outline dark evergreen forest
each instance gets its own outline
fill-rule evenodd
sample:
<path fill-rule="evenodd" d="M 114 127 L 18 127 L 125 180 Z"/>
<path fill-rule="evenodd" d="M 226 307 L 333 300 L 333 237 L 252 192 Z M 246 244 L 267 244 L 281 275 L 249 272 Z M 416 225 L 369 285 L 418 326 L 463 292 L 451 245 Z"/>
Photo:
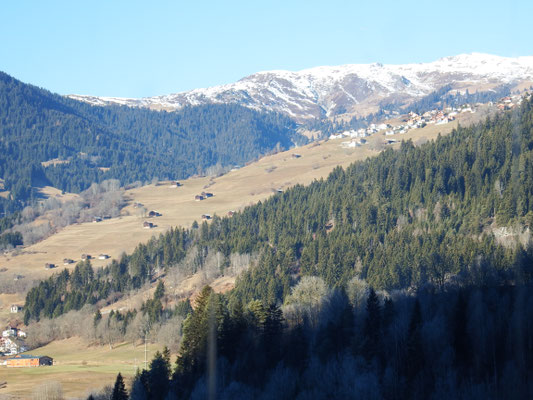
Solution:
<path fill-rule="evenodd" d="M 32 187 L 48 184 L 66 191 L 78 192 L 87 188 L 91 183 L 113 178 L 120 180 L 123 185 L 137 181 L 148 181 L 156 177 L 160 179 L 179 179 L 204 172 L 207 167 L 218 164 L 222 166 L 241 165 L 276 148 L 285 149 L 304 139 L 295 132 L 296 127 L 293 121 L 279 114 L 263 113 L 235 105 L 211 105 L 185 108 L 176 112 L 156 111 L 122 106 L 98 107 L 63 97 L 21 82 L 0 71 L 0 178 L 4 179 L 5 188 L 11 192 L 11 202 L 0 198 L 0 213 L 10 212 L 33 199 Z M 43 168 L 41 163 L 55 159 L 69 162 Z"/>

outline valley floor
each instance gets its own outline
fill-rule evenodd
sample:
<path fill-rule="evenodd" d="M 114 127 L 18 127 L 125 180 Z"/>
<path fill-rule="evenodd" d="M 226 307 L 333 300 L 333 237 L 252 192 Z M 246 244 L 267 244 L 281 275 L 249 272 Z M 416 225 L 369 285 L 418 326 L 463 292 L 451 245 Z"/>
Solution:
<path fill-rule="evenodd" d="M 43 347 L 31 350 L 29 353 L 33 355 L 46 355 L 54 358 L 54 365 L 47 367 L 21 368 L 8 368 L 0 365 L 0 382 L 7 382 L 6 387 L 0 390 L 0 399 L 26 399 L 31 398 L 33 391 L 51 382 L 60 382 L 66 398 L 78 397 L 83 398 L 87 396 L 90 390 L 100 390 L 106 385 L 111 385 L 119 371 L 127 380 L 133 376 L 138 368 L 142 368 L 144 364 L 144 348 L 142 344 L 135 347 L 130 343 L 123 343 L 111 349 L 107 346 L 89 346 L 81 339 L 75 338 L 57 341 Z M 162 350 L 159 345 L 149 344 L 147 348 L 147 361 L 151 360 L 155 351 Z"/>

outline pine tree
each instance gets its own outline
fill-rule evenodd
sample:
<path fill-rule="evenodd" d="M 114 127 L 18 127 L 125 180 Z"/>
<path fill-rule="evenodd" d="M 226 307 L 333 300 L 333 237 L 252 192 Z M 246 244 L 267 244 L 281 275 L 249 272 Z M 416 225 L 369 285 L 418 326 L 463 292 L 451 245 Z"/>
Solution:
<path fill-rule="evenodd" d="M 273 304 L 268 308 L 265 321 L 264 322 L 262 332 L 262 338 L 264 345 L 264 350 L 268 356 L 267 358 L 267 362 L 270 366 L 277 360 L 281 348 L 280 345 L 281 338 L 283 331 L 283 314 L 280 308 Z"/>
<path fill-rule="evenodd" d="M 423 372 L 424 362 L 424 356 L 422 338 L 422 317 L 420 303 L 418 299 L 415 302 L 409 325 L 406 348 L 406 360 L 405 367 L 407 382 L 410 387 L 409 391 L 418 390 L 421 388 L 415 388 L 415 381 L 420 373 Z"/>
<path fill-rule="evenodd" d="M 370 361 L 378 354 L 380 338 L 381 338 L 381 308 L 378 297 L 373 288 L 370 288 L 369 294 L 367 299 L 366 312 L 367 313 L 365 321 L 364 332 L 364 350 L 363 352 L 366 358 Z"/>
<path fill-rule="evenodd" d="M 170 355 L 168 350 L 166 347 L 163 353 L 157 352 L 151 362 L 149 368 L 147 385 L 149 398 L 152 400 L 162 400 L 165 398 L 169 388 L 170 366 Z"/>
<path fill-rule="evenodd" d="M 186 374 L 190 372 L 197 373 L 201 371 L 206 361 L 206 352 L 208 328 L 209 320 L 207 311 L 211 295 L 213 294 L 213 289 L 209 286 L 205 286 L 200 293 L 196 300 L 196 306 L 183 323 L 183 338 L 180 349 L 180 353 L 176 361 L 175 377 L 181 374 Z"/>
<path fill-rule="evenodd" d="M 122 375 L 120 372 L 117 376 L 113 390 L 111 398 L 111 400 L 128 400 L 128 393 L 127 393 Z"/>
<path fill-rule="evenodd" d="M 162 280 L 159 280 L 159 281 L 153 296 L 154 300 L 161 300 L 164 296 L 165 292 L 165 288 L 164 283 Z"/>
<path fill-rule="evenodd" d="M 148 377 L 148 372 L 144 369 L 141 373 L 138 369 L 133 381 L 130 396 L 130 400 L 147 400 L 148 398 L 146 389 L 147 385 Z"/>
<path fill-rule="evenodd" d="M 455 357 L 454 362 L 456 367 L 461 368 L 469 368 L 471 360 L 471 346 L 469 342 L 469 336 L 467 327 L 468 323 L 467 308 L 467 303 L 464 292 L 462 290 L 458 296 L 451 322 L 452 332 L 452 344 L 455 351 Z"/>

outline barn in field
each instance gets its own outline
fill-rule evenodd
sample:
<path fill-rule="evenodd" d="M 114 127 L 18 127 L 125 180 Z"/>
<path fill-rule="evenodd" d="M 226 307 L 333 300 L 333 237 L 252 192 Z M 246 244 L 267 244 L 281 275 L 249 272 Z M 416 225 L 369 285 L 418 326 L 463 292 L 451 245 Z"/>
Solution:
<path fill-rule="evenodd" d="M 45 356 L 21 355 L 17 355 L 7 359 L 6 362 L 6 366 L 12 368 L 34 367 L 43 366 L 49 366 L 53 365 L 53 360 L 51 357 Z"/>

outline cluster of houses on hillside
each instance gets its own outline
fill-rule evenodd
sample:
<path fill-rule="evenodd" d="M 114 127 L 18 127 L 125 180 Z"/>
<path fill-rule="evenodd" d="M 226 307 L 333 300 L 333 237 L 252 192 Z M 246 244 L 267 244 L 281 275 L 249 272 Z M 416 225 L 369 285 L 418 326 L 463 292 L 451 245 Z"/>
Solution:
<path fill-rule="evenodd" d="M 393 126 L 389 125 L 383 134 L 387 136 L 398 134 L 403 134 L 412 129 L 422 128 L 428 125 L 434 124 L 435 125 L 444 125 L 455 120 L 457 115 L 464 113 L 475 113 L 477 109 L 472 105 L 466 104 L 459 107 L 447 107 L 443 109 L 435 109 L 419 114 L 410 111 L 402 121 L 403 123 Z"/>
<path fill-rule="evenodd" d="M 496 105 L 499 110 L 509 110 L 521 104 L 523 100 L 523 96 L 518 94 L 515 95 L 507 96 L 500 99 Z"/>
<path fill-rule="evenodd" d="M 24 342 L 24 338 L 26 338 L 26 333 L 23 331 L 15 327 L 8 326 L 6 330 L 2 331 L 2 336 L 0 339 L 0 355 L 14 355 L 28 350 Z"/>
<path fill-rule="evenodd" d="M 329 139 L 339 139 L 349 137 L 353 139 L 358 138 L 364 138 L 380 131 L 387 128 L 387 124 L 371 124 L 366 128 L 361 128 L 355 131 L 354 129 L 345 131 L 339 133 L 335 133 L 329 136 Z"/>
<path fill-rule="evenodd" d="M 85 261 L 94 259 L 93 255 L 87 254 L 82 254 L 81 257 L 81 261 Z M 75 263 L 75 260 L 74 260 L 70 258 L 64 258 L 63 261 L 63 265 L 67 266 Z M 52 263 L 45 263 L 44 268 L 48 270 L 54 269 L 57 268 L 57 265 Z M 97 258 L 100 260 L 106 260 L 110 258 L 111 257 L 107 254 L 101 253 Z"/>
<path fill-rule="evenodd" d="M 81 260 L 84 261 L 95 259 L 96 258 L 89 254 L 82 254 L 81 256 Z M 104 253 L 100 254 L 99 254 L 97 258 L 100 260 L 105 260 L 110 258 L 111 257 L 107 254 L 102 254 Z M 70 259 L 64 259 L 64 264 L 66 265 L 70 263 L 73 263 L 74 261 Z"/>
<path fill-rule="evenodd" d="M 24 341 L 27 335 L 24 331 L 13 326 L 8 326 L 2 333 L 0 340 L 0 365 L 13 368 L 20 367 L 28 367 L 49 366 L 53 365 L 53 358 L 46 356 L 35 356 L 24 354 L 19 354 L 26 352 L 28 349 Z"/>
<path fill-rule="evenodd" d="M 203 191 L 200 195 L 196 195 L 195 197 L 195 201 L 201 201 L 211 197 L 213 197 L 213 193 Z"/>
<path fill-rule="evenodd" d="M 367 142 L 364 138 L 373 134 L 387 127 L 386 123 L 377 125 L 372 123 L 368 128 L 363 128 L 356 130 L 350 130 L 335 134 L 330 135 L 329 139 L 351 138 L 351 140 L 347 141 L 341 143 L 341 147 L 350 148 L 358 147 L 363 145 Z"/>
<path fill-rule="evenodd" d="M 381 132 L 387 136 L 399 134 L 404 134 L 410 130 L 420 128 L 430 124 L 441 125 L 446 124 L 454 120 L 458 114 L 467 112 L 474 113 L 476 112 L 475 108 L 468 104 L 458 107 L 447 107 L 441 110 L 435 109 L 419 114 L 410 111 L 400 123 L 393 125 L 389 123 L 371 124 L 366 128 L 361 128 L 357 130 L 349 130 L 330 135 L 329 139 L 351 138 L 351 140 L 343 142 L 340 145 L 347 148 L 361 146 L 367 143 L 366 137 Z"/>
<path fill-rule="evenodd" d="M 328 139 L 333 139 L 350 138 L 351 140 L 340 143 L 342 147 L 357 147 L 366 144 L 366 139 L 361 139 L 379 132 L 386 136 L 392 136 L 398 134 L 404 134 L 410 130 L 424 127 L 431 124 L 438 125 L 443 125 L 455 120 L 458 115 L 464 113 L 476 113 L 476 107 L 483 105 L 478 103 L 476 104 L 466 104 L 456 107 L 446 107 L 442 109 L 435 109 L 419 114 L 413 112 L 409 112 L 400 123 L 393 125 L 389 123 L 371 124 L 367 127 L 356 130 L 348 130 L 330 135 Z M 500 99 L 495 105 L 499 110 L 509 110 L 521 104 L 524 98 L 523 94 L 514 94 Z M 397 140 L 388 139 L 387 142 L 393 143 Z M 491 101 L 489 105 L 494 105 Z"/>
<path fill-rule="evenodd" d="M 148 212 L 147 217 L 148 218 L 162 217 L 162 214 L 156 211 L 152 210 Z M 156 227 L 158 226 L 153 223 L 148 221 L 144 221 L 143 224 L 143 228 L 146 229 L 151 229 Z"/>

